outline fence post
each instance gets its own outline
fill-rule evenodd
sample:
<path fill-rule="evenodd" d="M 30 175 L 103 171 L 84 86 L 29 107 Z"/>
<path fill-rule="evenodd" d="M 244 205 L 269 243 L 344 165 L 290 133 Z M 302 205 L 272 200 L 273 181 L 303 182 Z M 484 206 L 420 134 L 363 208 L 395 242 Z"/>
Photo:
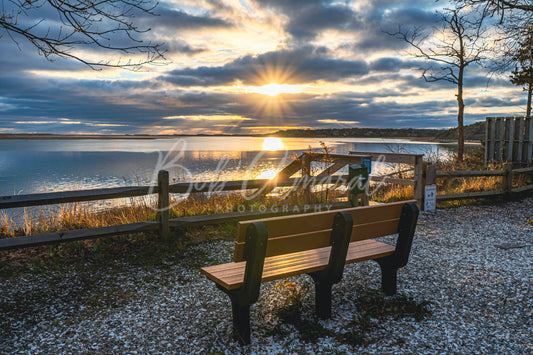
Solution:
<path fill-rule="evenodd" d="M 504 166 L 503 187 L 504 195 L 506 199 L 510 199 L 511 198 L 512 186 L 512 175 L 513 173 L 512 169 L 513 167 L 511 163 L 506 163 Z"/>
<path fill-rule="evenodd" d="M 524 148 L 525 152 L 524 162 L 527 164 L 531 164 L 533 161 L 533 118 L 531 117 L 527 117 L 524 119 L 525 127 L 525 141 L 527 141 L 527 146 L 526 144 Z"/>
<path fill-rule="evenodd" d="M 505 143 L 505 160 L 509 162 L 513 162 L 514 144 L 514 138 L 515 118 L 513 117 L 507 117 L 505 120 L 505 136 L 506 134 Z"/>
<path fill-rule="evenodd" d="M 170 239 L 169 218 L 169 172 L 164 170 L 158 171 L 158 206 L 157 219 L 159 223 L 159 229 L 160 237 L 164 240 L 168 241 Z"/>
<path fill-rule="evenodd" d="M 309 154 L 304 153 L 302 157 L 302 174 L 303 190 L 305 203 L 310 203 L 311 201 L 311 189 L 310 185 L 311 177 L 311 163 L 312 159 L 309 155 Z"/>
<path fill-rule="evenodd" d="M 436 169 L 435 165 L 432 164 L 428 164 L 426 167 L 426 178 L 425 176 L 426 181 L 426 185 L 432 185 L 436 184 Z"/>
<path fill-rule="evenodd" d="M 417 206 L 421 211 L 423 208 L 424 184 L 423 183 L 423 157 L 424 156 L 420 155 L 415 156 L 414 175 L 415 184 L 414 187 L 414 198 L 417 202 Z"/>

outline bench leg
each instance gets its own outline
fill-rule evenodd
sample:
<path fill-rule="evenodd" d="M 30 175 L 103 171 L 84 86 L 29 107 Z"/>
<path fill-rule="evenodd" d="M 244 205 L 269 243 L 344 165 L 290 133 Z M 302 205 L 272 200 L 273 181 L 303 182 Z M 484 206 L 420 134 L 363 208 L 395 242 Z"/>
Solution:
<path fill-rule="evenodd" d="M 382 283 L 382 289 L 386 296 L 390 296 L 396 294 L 397 290 L 397 272 L 398 268 L 387 258 L 375 259 L 379 264 L 381 269 Z"/>
<path fill-rule="evenodd" d="M 332 284 L 326 282 L 322 282 L 315 280 L 315 308 L 316 314 L 319 319 L 327 319 L 331 318 L 331 298 Z"/>
<path fill-rule="evenodd" d="M 234 338 L 244 345 L 248 345 L 251 341 L 250 336 L 250 304 L 241 304 L 232 298 L 233 327 L 233 334 Z"/>
<path fill-rule="evenodd" d="M 316 314 L 319 319 L 327 319 L 331 318 L 331 299 L 332 283 L 324 280 L 324 276 L 319 273 L 310 273 L 309 275 L 313 279 L 315 286 L 315 310 Z"/>

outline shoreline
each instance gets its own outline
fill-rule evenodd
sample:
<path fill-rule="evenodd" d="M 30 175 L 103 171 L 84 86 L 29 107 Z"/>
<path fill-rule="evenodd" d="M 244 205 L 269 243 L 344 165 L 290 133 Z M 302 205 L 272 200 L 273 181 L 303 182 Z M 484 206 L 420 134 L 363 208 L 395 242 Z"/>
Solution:
<path fill-rule="evenodd" d="M 192 137 L 255 137 L 259 138 L 270 137 L 279 137 L 274 134 L 260 135 L 247 135 L 243 134 L 229 135 L 225 134 L 215 135 L 144 135 L 72 135 L 50 134 L 0 134 L 0 140 L 87 140 L 104 140 L 123 139 L 142 140 L 165 139 Z M 447 144 L 453 144 L 457 141 L 448 139 L 438 139 L 434 137 L 407 137 L 391 136 L 374 137 L 360 136 L 344 136 L 342 137 L 334 136 L 312 137 L 300 136 L 281 136 L 278 138 L 336 138 L 340 140 L 344 138 L 370 138 L 397 139 L 408 140 L 416 142 L 425 142 Z M 465 140 L 465 144 L 479 144 L 481 140 Z"/>

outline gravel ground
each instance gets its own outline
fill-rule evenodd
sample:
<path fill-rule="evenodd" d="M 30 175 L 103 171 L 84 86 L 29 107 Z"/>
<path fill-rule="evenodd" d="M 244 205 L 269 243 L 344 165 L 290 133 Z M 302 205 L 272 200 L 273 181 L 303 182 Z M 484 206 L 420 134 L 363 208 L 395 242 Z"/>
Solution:
<path fill-rule="evenodd" d="M 0 353 L 60 354 L 65 353 L 318 353 L 428 353 L 464 353 L 479 354 L 498 353 L 533 354 L 533 225 L 526 223 L 533 219 L 533 197 L 517 202 L 488 206 L 469 206 L 421 214 L 409 264 L 399 272 L 398 292 L 420 301 L 429 301 L 432 314 L 420 321 L 408 318 L 387 317 L 383 320 L 374 319 L 362 345 L 351 345 L 332 335 L 348 331 L 358 316 L 356 303 L 358 294 L 367 289 L 378 289 L 380 281 L 379 266 L 371 261 L 347 266 L 343 280 L 333 288 L 333 319 L 319 323 L 331 333 L 314 343 L 303 340 L 293 325 L 283 324 L 274 314 L 283 305 L 284 297 L 274 282 L 263 284 L 260 299 L 252 308 L 252 345 L 243 348 L 231 339 L 231 310 L 228 298 L 199 273 L 199 267 L 231 260 L 233 243 L 224 241 L 208 242 L 189 248 L 181 259 L 164 262 L 159 265 L 130 265 L 111 262 L 108 268 L 66 268 L 61 272 L 20 275 L 0 283 Z M 313 287 L 307 275 L 290 279 L 306 290 L 303 302 L 304 313 L 312 317 L 313 301 Z M 496 245 L 515 242 L 519 248 L 502 249 Z"/>

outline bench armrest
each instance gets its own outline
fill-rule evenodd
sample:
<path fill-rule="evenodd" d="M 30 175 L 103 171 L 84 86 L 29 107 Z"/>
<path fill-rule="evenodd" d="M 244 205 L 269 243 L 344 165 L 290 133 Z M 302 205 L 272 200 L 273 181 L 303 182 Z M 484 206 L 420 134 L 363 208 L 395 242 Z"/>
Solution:
<path fill-rule="evenodd" d="M 417 205 L 411 202 L 407 202 L 402 208 L 400 219 L 398 225 L 398 235 L 395 252 L 391 257 L 396 267 L 401 268 L 407 264 L 409 256 L 416 227 L 419 211 Z"/>
<path fill-rule="evenodd" d="M 263 222 L 255 222 L 247 227 L 246 234 L 246 243 L 244 251 L 244 259 L 246 260 L 246 264 L 243 284 L 241 288 L 241 297 L 252 304 L 256 302 L 259 296 L 260 287 L 262 278 L 266 251 L 268 236 L 267 228 Z"/>

